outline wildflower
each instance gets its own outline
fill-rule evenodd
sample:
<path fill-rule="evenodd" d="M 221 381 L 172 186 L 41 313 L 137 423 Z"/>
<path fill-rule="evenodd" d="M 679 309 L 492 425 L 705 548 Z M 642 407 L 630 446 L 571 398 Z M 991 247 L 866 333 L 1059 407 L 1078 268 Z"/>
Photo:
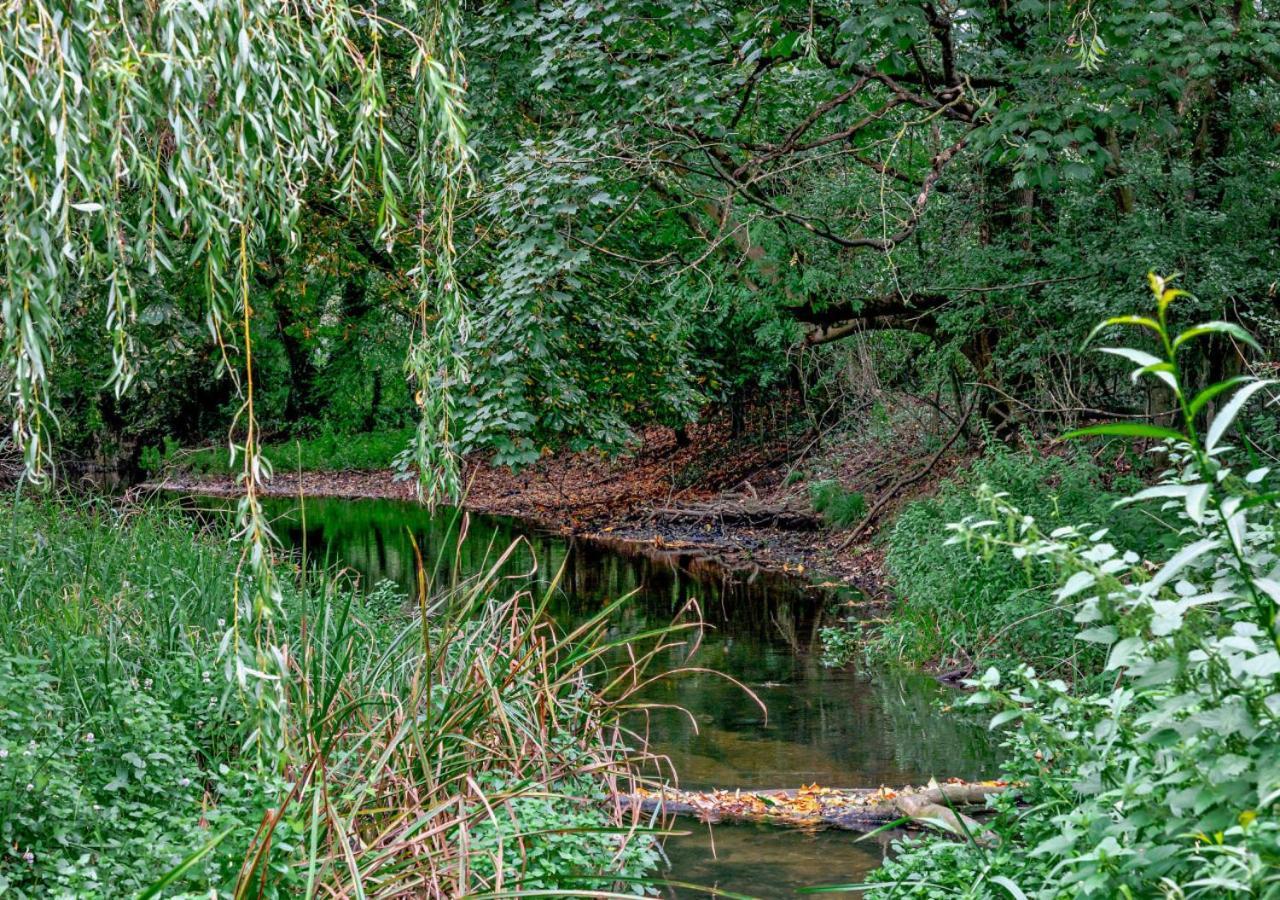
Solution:
<path fill-rule="evenodd" d="M 30 865 L 34 863 L 35 857 L 33 851 L 27 850 L 23 855 L 23 861 Z"/>
<path fill-rule="evenodd" d="M 144 690 L 151 690 L 153 685 L 153 681 L 150 677 L 144 680 L 143 686 Z"/>
<path fill-rule="evenodd" d="M 217 627 L 221 629 L 225 627 L 226 623 L 226 620 L 220 617 L 217 621 Z"/>
<path fill-rule="evenodd" d="M 8 748 L 0 748 L 0 759 L 8 758 L 9 753 Z"/>
<path fill-rule="evenodd" d="M 90 731 L 85 734 L 83 739 L 85 743 L 89 744 L 93 744 L 96 739 L 94 733 Z"/>
<path fill-rule="evenodd" d="M 35 787 L 34 783 L 27 783 L 26 787 L 27 792 L 34 791 Z"/>
<path fill-rule="evenodd" d="M 178 785 L 183 788 L 188 787 L 191 783 L 190 779 L 186 777 L 181 777 L 178 782 Z"/>

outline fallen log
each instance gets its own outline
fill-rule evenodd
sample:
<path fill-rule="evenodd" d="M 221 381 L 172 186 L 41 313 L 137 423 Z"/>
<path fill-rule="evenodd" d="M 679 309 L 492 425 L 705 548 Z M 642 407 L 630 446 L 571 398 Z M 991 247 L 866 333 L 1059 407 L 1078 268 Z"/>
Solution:
<path fill-rule="evenodd" d="M 971 835 L 976 841 L 989 844 L 997 842 L 995 835 L 967 814 L 985 809 L 988 798 L 1006 791 L 1011 785 L 1000 781 L 971 782 L 951 781 L 918 787 L 863 789 L 836 789 L 810 785 L 799 789 L 684 791 L 668 787 L 657 790 L 642 789 L 624 798 L 625 803 L 638 805 L 642 812 L 693 816 L 710 823 L 757 823 L 806 828 L 827 828 L 864 832 L 907 818 L 913 824 L 935 824 L 958 835 Z"/>

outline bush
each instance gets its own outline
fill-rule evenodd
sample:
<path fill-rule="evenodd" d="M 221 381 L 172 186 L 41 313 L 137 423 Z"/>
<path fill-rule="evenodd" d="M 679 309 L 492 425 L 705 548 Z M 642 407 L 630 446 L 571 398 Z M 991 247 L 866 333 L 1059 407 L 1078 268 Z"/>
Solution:
<path fill-rule="evenodd" d="M 1031 452 L 1015 453 L 998 444 L 939 490 L 935 497 L 908 503 L 890 531 L 886 563 L 898 601 L 895 611 L 869 648 L 873 655 L 900 659 L 912 664 L 974 662 L 1021 659 L 1045 669 L 1061 668 L 1069 678 L 1097 669 L 1099 654 L 1073 643 L 1068 626 L 1071 613 L 1054 599 L 1053 585 L 1044 567 L 998 554 L 975 556 L 963 547 L 948 545 L 947 523 L 959 520 L 973 509 L 975 489 L 987 483 L 1006 493 L 1010 501 L 1041 521 L 1054 524 L 1109 520 L 1115 532 L 1142 544 L 1142 520 L 1134 513 L 1113 513 L 1110 506 L 1119 495 L 1104 488 L 1101 470 L 1086 455 L 1046 456 Z M 1134 478 L 1120 478 L 1113 487 L 1136 485 Z"/>
<path fill-rule="evenodd" d="M 597 693 L 587 675 L 615 674 L 603 662 L 622 642 L 603 640 L 609 608 L 568 641 L 520 594 L 495 600 L 498 581 L 476 580 L 428 596 L 425 619 L 382 584 L 367 598 L 326 579 L 293 580 L 281 567 L 285 615 L 274 625 L 290 654 L 284 756 L 244 750 L 261 712 L 227 675 L 231 665 L 221 648 L 240 638 L 229 619 L 239 558 L 214 534 L 192 538 L 193 521 L 171 509 L 128 510 L 0 499 L 0 520 L 11 522 L 0 538 L 0 663 L 0 894 L 17 897 L 132 895 L 174 873 L 164 896 L 229 896 L 238 887 L 267 896 L 301 895 L 310 881 L 324 894 L 399 894 L 445 897 L 512 887 L 553 893 L 587 889 L 644 892 L 634 882 L 657 863 L 655 840 L 607 802 L 614 779 L 626 778 L 635 758 L 617 742 L 617 700 Z"/>
<path fill-rule="evenodd" d="M 1276 612 L 1280 597 L 1280 492 L 1269 468 L 1233 468 L 1244 454 L 1225 443 L 1238 412 L 1269 383 L 1245 376 L 1211 386 L 1193 397 L 1185 393 L 1176 348 L 1204 334 L 1226 333 L 1244 345 L 1253 339 L 1236 326 L 1214 321 L 1173 336 L 1167 326 L 1167 308 L 1179 293 L 1153 275 L 1156 315 L 1116 320 L 1156 332 L 1162 356 L 1125 347 L 1112 351 L 1138 364 L 1135 377 L 1154 374 L 1169 386 L 1183 413 L 1181 429 L 1131 424 L 1101 426 L 1076 433 L 1157 439 L 1157 452 L 1170 464 L 1157 483 L 1123 501 L 1151 506 L 1174 526 L 1177 544 L 1148 557 L 1102 526 L 1043 525 L 1018 507 L 1009 495 L 987 487 L 979 492 L 981 513 L 953 526 L 954 545 L 988 555 L 1001 550 L 1053 574 L 1056 600 L 1072 608 L 1076 641 L 1096 647 L 1105 660 L 1106 682 L 1074 687 L 1023 665 L 988 670 L 978 681 L 969 705 L 996 709 L 992 727 L 1011 725 L 1003 777 L 1019 783 L 1019 797 L 1002 796 L 993 827 L 1003 840 L 997 850 L 933 838 L 903 843 L 881 871 L 876 896 L 1090 898 L 1141 897 L 1280 897 L 1280 630 Z M 1221 408 L 1204 431 L 1198 421 L 1215 397 Z"/>

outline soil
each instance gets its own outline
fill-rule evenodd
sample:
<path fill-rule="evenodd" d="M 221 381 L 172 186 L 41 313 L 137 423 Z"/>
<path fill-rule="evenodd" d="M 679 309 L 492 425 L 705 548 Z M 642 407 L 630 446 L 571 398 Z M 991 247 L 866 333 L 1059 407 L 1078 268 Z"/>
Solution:
<path fill-rule="evenodd" d="M 858 533 L 826 526 L 809 503 L 809 483 L 836 478 L 845 489 L 863 492 L 869 509 L 875 509 L 897 483 L 925 469 L 937 452 L 939 424 L 924 410 L 898 417 L 892 430 L 865 428 L 817 438 L 812 430 L 758 421 L 736 436 L 726 420 L 691 426 L 682 442 L 671 429 L 655 426 L 643 431 L 634 455 L 611 459 L 592 453 L 552 454 L 518 473 L 474 459 L 467 461 L 464 505 L 472 511 L 519 517 L 547 530 L 605 541 L 623 541 L 657 555 L 673 554 L 714 562 L 740 572 L 784 573 L 813 583 L 854 587 L 871 599 L 883 599 L 883 552 L 877 535 L 903 503 L 929 492 L 971 454 L 961 440 L 904 490 L 888 498 L 874 524 Z M 267 494 L 362 498 L 416 499 L 414 484 L 395 480 L 390 471 L 305 472 L 301 475 L 278 473 L 264 490 Z M 233 477 L 173 475 L 149 488 L 224 495 L 239 492 Z"/>

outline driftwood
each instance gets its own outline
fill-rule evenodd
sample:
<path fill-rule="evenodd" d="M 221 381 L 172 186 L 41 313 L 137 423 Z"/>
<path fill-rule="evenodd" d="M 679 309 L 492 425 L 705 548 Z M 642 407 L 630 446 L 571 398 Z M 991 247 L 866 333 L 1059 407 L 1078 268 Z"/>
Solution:
<path fill-rule="evenodd" d="M 919 787 L 864 789 L 831 789 L 813 785 L 796 789 L 741 791 L 685 791 L 669 788 L 653 791 L 643 790 L 622 799 L 629 804 L 638 805 L 643 812 L 693 816 L 712 823 L 761 823 L 792 827 L 827 828 L 865 832 L 908 818 L 912 824 L 935 823 L 958 835 L 968 834 L 981 843 L 996 843 L 996 836 L 964 812 L 976 813 L 984 809 L 988 798 L 1008 790 L 1008 783 L 996 781 L 974 783 L 953 781 Z"/>
<path fill-rule="evenodd" d="M 765 526 L 788 530 L 817 530 L 823 523 L 811 512 L 784 506 L 771 506 L 758 500 L 739 500 L 688 504 L 677 507 L 659 507 L 651 511 L 655 518 L 670 520 L 710 520 L 730 525 Z"/>

